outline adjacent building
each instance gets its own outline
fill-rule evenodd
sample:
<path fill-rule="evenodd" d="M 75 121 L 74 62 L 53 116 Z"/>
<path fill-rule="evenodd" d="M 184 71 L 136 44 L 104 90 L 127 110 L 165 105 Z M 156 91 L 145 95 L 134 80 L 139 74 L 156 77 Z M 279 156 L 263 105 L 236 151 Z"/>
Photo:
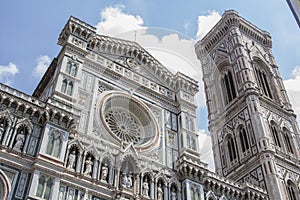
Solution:
<path fill-rule="evenodd" d="M 141 46 L 135 42 L 120 39 L 97 34 L 96 28 L 74 17 L 70 17 L 59 36 L 58 43 L 62 48 L 49 67 L 32 95 L 28 95 L 0 83 L 0 199 L 94 200 L 111 199 L 201 200 L 228 199 L 299 199 L 299 149 L 298 126 L 271 51 L 271 39 L 268 33 L 259 29 L 241 17 L 234 11 L 226 11 L 217 25 L 210 31 L 206 37 L 195 45 L 196 52 L 202 63 L 209 116 L 209 127 L 213 140 L 213 150 L 215 159 L 216 173 L 209 171 L 206 164 L 200 160 L 194 96 L 198 91 L 198 82 L 179 72 L 173 74 Z"/>

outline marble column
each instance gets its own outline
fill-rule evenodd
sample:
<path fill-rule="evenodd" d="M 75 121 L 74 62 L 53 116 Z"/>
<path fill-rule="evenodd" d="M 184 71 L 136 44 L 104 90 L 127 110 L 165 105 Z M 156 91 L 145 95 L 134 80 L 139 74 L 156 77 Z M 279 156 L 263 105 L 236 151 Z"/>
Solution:
<path fill-rule="evenodd" d="M 154 199 L 154 181 L 155 180 L 151 179 L 151 184 L 150 182 L 151 186 L 150 190 L 151 188 L 150 192 L 150 195 L 151 199 Z"/>
<path fill-rule="evenodd" d="M 95 158 L 93 163 L 92 176 L 93 179 L 96 179 L 97 175 L 97 171 L 99 170 L 97 170 L 98 166 L 98 162 L 99 163 L 97 159 Z"/>
<path fill-rule="evenodd" d="M 82 161 L 83 163 L 82 158 L 82 152 L 79 152 L 79 153 L 76 165 L 76 172 L 79 173 L 80 173 L 81 167 Z"/>
<path fill-rule="evenodd" d="M 86 153 L 84 153 L 83 158 L 81 164 L 81 168 L 80 173 L 83 174 L 84 170 L 86 157 Z"/>

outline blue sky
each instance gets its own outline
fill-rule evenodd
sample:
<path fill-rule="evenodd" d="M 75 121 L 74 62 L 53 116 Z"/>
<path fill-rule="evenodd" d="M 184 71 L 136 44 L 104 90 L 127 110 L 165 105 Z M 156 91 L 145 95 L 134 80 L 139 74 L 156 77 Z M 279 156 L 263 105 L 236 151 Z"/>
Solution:
<path fill-rule="evenodd" d="M 262 0 L 245 1 L 247 0 L 176 0 L 171 1 L 153 0 L 129 0 L 125 1 L 107 0 L 89 0 L 85 1 L 71 0 L 56 0 L 48 1 L 28 0 L 24 1 L 10 0 L 0 0 L 0 23 L 1 27 L 0 36 L 0 81 L 9 84 L 17 89 L 26 93 L 31 94 L 36 86 L 46 65 L 58 54 L 60 47 L 56 44 L 58 36 L 60 32 L 70 16 L 72 15 L 94 26 L 104 24 L 103 33 L 109 33 L 109 16 L 104 16 L 105 12 L 110 8 L 116 8 L 120 16 L 128 17 L 132 22 L 133 28 L 150 27 L 157 27 L 171 29 L 179 32 L 194 40 L 197 40 L 198 24 L 199 16 L 210 16 L 213 10 L 220 14 L 229 9 L 234 9 L 240 13 L 240 15 L 258 27 L 271 33 L 273 40 L 273 52 L 288 90 L 292 102 L 297 113 L 300 113 L 300 92 L 300 87 L 296 86 L 300 84 L 300 31 L 286 1 Z M 203 114 L 200 126 L 205 129 L 207 125 L 204 108 L 201 112 Z M 120 23 L 124 27 L 126 22 L 121 20 Z M 123 31 L 128 29 L 118 29 Z M 110 12 L 105 13 L 110 15 Z"/>

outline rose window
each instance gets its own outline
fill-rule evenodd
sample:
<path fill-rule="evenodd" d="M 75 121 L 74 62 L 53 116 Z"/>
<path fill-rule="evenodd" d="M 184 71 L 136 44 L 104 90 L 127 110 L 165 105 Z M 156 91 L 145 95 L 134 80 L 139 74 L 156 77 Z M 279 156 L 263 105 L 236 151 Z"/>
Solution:
<path fill-rule="evenodd" d="M 120 92 L 114 91 L 112 92 L 104 92 L 99 105 L 101 119 L 110 136 L 120 143 L 124 142 L 127 143 L 133 143 L 137 147 L 138 147 L 142 150 L 147 149 L 151 147 L 157 143 L 159 137 L 157 125 L 155 120 L 151 112 L 146 105 L 135 98 L 126 94 Z"/>
<path fill-rule="evenodd" d="M 119 138 L 127 142 L 132 142 L 135 144 L 139 142 L 141 134 L 143 130 L 141 126 L 141 123 L 136 119 L 129 113 L 127 113 L 121 110 L 111 110 L 105 114 L 105 120 L 108 125 L 108 126 L 113 133 Z"/>

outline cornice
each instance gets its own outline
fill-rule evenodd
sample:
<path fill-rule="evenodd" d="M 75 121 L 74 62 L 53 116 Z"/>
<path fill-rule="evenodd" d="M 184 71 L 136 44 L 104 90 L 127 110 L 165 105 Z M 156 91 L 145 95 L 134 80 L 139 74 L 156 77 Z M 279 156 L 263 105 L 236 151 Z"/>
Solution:
<path fill-rule="evenodd" d="M 200 55 L 203 55 L 209 53 L 216 45 L 221 39 L 225 37 L 230 30 L 235 27 L 239 29 L 243 34 L 253 39 L 258 42 L 264 46 L 272 48 L 272 43 L 270 34 L 266 31 L 264 31 L 260 29 L 239 15 L 236 11 L 232 10 L 228 10 L 223 14 L 221 19 L 204 37 L 204 38 L 199 41 L 195 44 L 196 51 L 199 59 L 200 59 Z"/>

